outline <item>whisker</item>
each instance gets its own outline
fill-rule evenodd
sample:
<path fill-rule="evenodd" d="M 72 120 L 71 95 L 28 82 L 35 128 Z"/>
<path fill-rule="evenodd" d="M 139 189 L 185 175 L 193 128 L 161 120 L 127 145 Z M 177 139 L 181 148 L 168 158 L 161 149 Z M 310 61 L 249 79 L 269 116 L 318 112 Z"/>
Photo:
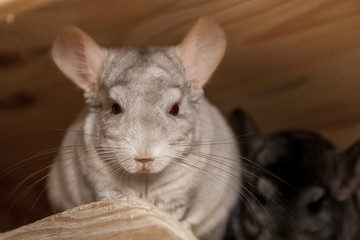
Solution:
<path fill-rule="evenodd" d="M 16 163 L 4 170 L 4 173 L 0 175 L 0 179 L 15 171 L 21 167 L 22 167 L 21 165 L 29 161 L 45 155 L 49 155 L 50 154 L 55 153 L 62 149 L 63 147 L 61 148 L 55 148 L 49 149 L 34 155 L 24 159 Z M 39 159 L 42 160 L 44 159 Z"/>
<path fill-rule="evenodd" d="M 24 191 L 14 202 L 10 207 L 10 209 L 14 207 L 17 203 L 22 201 L 26 196 L 26 195 L 30 193 L 34 187 L 42 181 L 47 178 L 47 174 L 46 176 L 42 177 L 33 183 L 28 187 L 24 190 Z M 34 204 L 33 205 L 34 207 Z"/>
<path fill-rule="evenodd" d="M 34 172 L 26 177 L 12 189 L 5 199 L 0 203 L 0 206 L 5 206 L 6 204 L 14 195 L 20 188 L 22 186 L 27 182 L 37 175 L 47 170 L 53 166 L 57 164 L 65 165 L 63 166 L 65 167 L 70 166 L 74 166 L 74 163 L 72 162 L 72 158 L 67 159 L 62 157 L 61 161 L 57 161 L 45 166 Z M 10 209 L 15 206 L 19 200 L 24 199 L 24 198 L 33 187 L 31 186 L 34 185 L 34 186 L 42 180 L 46 178 L 49 174 L 45 176 L 38 180 L 33 184 L 28 187 L 23 193 L 23 197 L 20 196 L 14 203 L 10 208 Z M 88 158 L 86 162 L 81 162 L 76 164 L 75 166 L 78 167 L 85 166 L 98 157 L 94 156 L 92 158 Z M 68 154 L 70 153 L 65 151 L 64 155 Z M 69 152 L 72 153 L 75 151 L 71 151 L 73 152 Z"/>
<path fill-rule="evenodd" d="M 37 154 L 33 155 L 18 162 L 5 169 L 1 175 L 0 173 L 0 179 L 1 179 L 10 174 L 14 172 L 24 166 L 25 164 L 30 163 L 34 164 L 34 161 L 38 161 L 45 160 L 42 158 L 38 158 L 40 157 L 56 153 L 59 155 L 60 154 L 68 154 L 76 151 L 76 148 L 82 148 L 86 150 L 91 149 L 85 145 L 68 145 L 66 146 L 58 147 L 45 150 Z M 95 147 L 95 149 L 100 152 L 104 152 L 107 150 L 121 150 L 121 148 L 117 147 L 108 147 L 99 146 Z M 72 149 L 72 152 L 68 151 Z"/>
<path fill-rule="evenodd" d="M 228 182 L 226 182 L 221 176 L 219 179 L 219 176 L 214 176 L 213 177 L 212 172 L 208 171 L 208 169 L 204 168 L 204 169 L 199 167 L 196 165 L 188 161 L 188 159 L 184 157 L 180 156 L 167 154 L 168 156 L 172 157 L 176 160 L 177 159 L 181 159 L 185 161 L 183 162 L 197 170 L 202 174 L 205 176 L 206 176 L 213 180 L 218 180 L 220 179 L 223 184 L 225 188 L 234 187 L 237 193 L 239 189 L 239 185 L 237 184 L 230 184 L 233 186 L 229 186 Z M 234 177 L 236 177 L 236 179 L 238 179 L 236 175 L 234 174 L 230 174 Z M 204 174 L 206 173 L 207 175 Z M 215 167 L 216 169 L 216 166 Z"/>
<path fill-rule="evenodd" d="M 236 189 L 237 193 L 240 189 L 239 195 L 245 197 L 254 209 L 255 209 L 250 200 L 250 199 L 247 198 L 247 194 L 243 191 L 243 189 L 250 195 L 252 196 L 254 200 L 258 202 L 262 207 L 264 211 L 271 220 L 271 218 L 269 214 L 265 208 L 249 190 L 245 188 L 239 188 L 237 184 L 236 185 Z M 194 168 L 207 177 L 214 179 L 214 175 L 213 177 L 206 169 L 204 169 L 198 167 L 194 164 L 187 162 L 186 163 L 187 159 L 183 157 L 174 155 L 167 155 L 175 158 L 179 158 L 184 160 L 186 164 Z M 222 177 L 216 176 L 216 179 L 219 180 L 219 179 L 222 181 L 226 188 L 228 188 L 229 187 Z M 229 172 L 227 171 L 222 171 L 224 170 L 216 166 L 209 164 L 208 165 L 210 166 L 226 173 L 227 174 L 229 174 Z M 237 180 L 237 176 L 233 174 L 230 174 L 232 177 L 236 177 Z"/>
<path fill-rule="evenodd" d="M 31 207 L 29 213 L 28 211 L 29 215 L 33 210 L 36 204 L 39 200 L 42 195 L 44 194 L 47 189 L 47 186 L 44 186 L 44 187 L 40 193 L 39 195 L 38 193 L 38 195 Z M 46 178 L 49 176 L 47 175 L 44 177 Z"/>
<path fill-rule="evenodd" d="M 251 166 L 255 166 L 259 169 L 268 174 L 277 180 L 293 188 L 293 186 L 292 186 L 285 181 L 280 178 L 271 172 L 267 170 L 267 169 L 263 167 L 259 164 L 243 156 L 238 154 L 239 155 L 235 156 L 240 158 L 247 163 L 251 164 L 249 165 Z M 231 161 L 237 161 L 239 160 L 235 158 L 226 157 L 214 154 L 212 154 L 212 156 L 217 157 Z M 220 152 L 225 153 L 227 153 L 222 150 L 217 148 L 213 148 Z"/>
<path fill-rule="evenodd" d="M 222 161 L 220 161 L 216 158 L 222 159 L 220 158 L 224 158 L 221 156 L 210 154 L 201 153 L 197 152 L 193 152 L 193 154 L 206 158 L 212 161 L 208 162 L 204 162 L 207 164 L 212 167 L 216 167 L 218 170 L 222 171 L 227 174 L 229 174 L 229 172 L 228 171 L 224 171 L 223 169 L 213 165 L 211 162 L 215 162 L 227 167 L 231 167 L 233 166 Z M 290 217 L 297 222 L 298 221 L 298 217 L 297 212 L 292 204 L 285 204 L 291 209 L 292 213 L 293 214 L 290 214 L 279 204 L 270 196 L 266 195 L 272 202 L 280 207 L 285 214 L 289 214 L 288 216 Z M 239 167 L 241 168 L 236 168 L 236 170 L 247 173 L 248 174 L 255 178 L 260 179 L 257 175 L 246 169 Z M 273 189 L 276 195 L 281 199 L 283 199 L 282 195 L 277 189 L 267 182 L 269 186 Z M 257 188 L 250 183 L 247 184 L 250 184 L 255 189 Z M 234 177 L 233 173 L 231 176 Z"/>

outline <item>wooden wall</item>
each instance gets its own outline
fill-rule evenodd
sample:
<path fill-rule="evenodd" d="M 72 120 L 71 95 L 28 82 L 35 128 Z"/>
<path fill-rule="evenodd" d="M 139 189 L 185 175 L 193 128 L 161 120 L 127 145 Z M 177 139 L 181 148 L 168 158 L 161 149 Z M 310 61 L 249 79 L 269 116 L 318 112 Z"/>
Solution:
<path fill-rule="evenodd" d="M 85 30 L 100 44 L 108 47 L 129 45 L 140 47 L 151 45 L 165 45 L 178 43 L 190 27 L 201 15 L 212 15 L 223 27 L 228 37 L 228 49 L 223 61 L 206 90 L 207 96 L 227 115 L 235 106 L 243 106 L 255 119 L 266 134 L 283 128 L 302 128 L 315 130 L 323 134 L 343 149 L 360 137 L 360 0 L 352 0 L 176 0 L 100 0 L 0 0 L 0 167 L 5 176 L 0 174 L 0 232 L 49 214 L 44 194 L 36 201 L 43 188 L 42 183 L 31 185 L 47 173 L 44 167 L 50 164 L 53 154 L 46 154 L 27 161 L 18 169 L 12 172 L 5 169 L 28 157 L 59 145 L 63 132 L 82 106 L 82 92 L 70 83 L 56 68 L 49 55 L 49 48 L 60 26 L 67 24 L 74 24 Z M 18 184 L 38 169 L 44 169 L 23 184 Z M 29 186 L 34 186 L 23 199 Z M 18 191 L 13 190 L 18 185 Z"/>

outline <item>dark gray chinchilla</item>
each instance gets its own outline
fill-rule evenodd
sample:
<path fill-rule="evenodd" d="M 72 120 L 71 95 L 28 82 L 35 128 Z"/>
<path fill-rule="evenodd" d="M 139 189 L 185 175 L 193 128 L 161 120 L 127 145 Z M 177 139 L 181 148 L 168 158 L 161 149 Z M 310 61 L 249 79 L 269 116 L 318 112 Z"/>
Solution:
<path fill-rule="evenodd" d="M 225 239 L 264 240 L 356 240 L 360 239 L 360 216 L 355 193 L 359 186 L 360 174 L 360 140 L 354 144 L 345 151 L 341 151 L 328 141 L 319 135 L 309 131 L 282 131 L 266 137 L 261 136 L 254 122 L 244 111 L 238 109 L 230 116 L 230 124 L 238 137 L 240 147 L 244 156 L 243 165 L 243 197 L 238 203 L 229 221 L 228 230 Z"/>

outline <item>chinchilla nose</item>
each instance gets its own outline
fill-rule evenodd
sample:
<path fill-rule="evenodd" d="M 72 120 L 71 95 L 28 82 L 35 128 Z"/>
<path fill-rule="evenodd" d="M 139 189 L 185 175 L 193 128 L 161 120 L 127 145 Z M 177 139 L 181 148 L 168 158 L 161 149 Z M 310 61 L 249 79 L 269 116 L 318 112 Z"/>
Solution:
<path fill-rule="evenodd" d="M 136 161 L 144 163 L 152 162 L 153 160 L 153 158 L 149 157 L 136 157 L 135 160 Z"/>

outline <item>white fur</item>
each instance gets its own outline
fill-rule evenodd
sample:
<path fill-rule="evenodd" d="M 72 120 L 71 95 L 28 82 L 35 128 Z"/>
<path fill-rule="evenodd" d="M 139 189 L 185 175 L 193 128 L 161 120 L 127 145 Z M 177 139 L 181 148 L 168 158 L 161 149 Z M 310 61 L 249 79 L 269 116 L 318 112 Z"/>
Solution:
<path fill-rule="evenodd" d="M 100 47 L 80 30 L 70 26 L 60 34 L 53 48 L 53 56 L 60 69 L 85 91 L 90 111 L 84 111 L 68 130 L 62 144 L 62 148 L 51 169 L 48 181 L 49 199 L 55 209 L 61 211 L 83 204 L 121 194 L 128 194 L 142 198 L 169 213 L 194 231 L 195 235 L 203 239 L 221 239 L 229 212 L 236 202 L 240 184 L 240 161 L 235 139 L 225 120 L 217 109 L 206 100 L 202 93 L 202 88 L 224 54 L 226 43 L 222 30 L 209 18 L 200 19 L 178 48 L 151 48 L 144 52 L 130 48 L 106 50 L 104 55 L 98 53 Z M 83 68 L 101 73 L 95 82 L 93 77 L 87 79 L 87 75 L 79 74 L 70 62 L 82 61 Z M 123 108 L 121 114 L 113 114 L 111 109 L 115 102 Z M 171 115 L 169 111 L 176 103 L 180 108 L 178 116 Z M 97 55 L 107 57 L 100 60 L 93 57 L 92 49 L 96 50 Z M 149 158 L 154 160 L 145 163 L 135 160 L 141 158 Z M 193 51 L 196 56 L 191 60 Z M 72 58 L 80 55 L 80 59 Z M 78 50 L 79 42 L 82 49 Z"/>

